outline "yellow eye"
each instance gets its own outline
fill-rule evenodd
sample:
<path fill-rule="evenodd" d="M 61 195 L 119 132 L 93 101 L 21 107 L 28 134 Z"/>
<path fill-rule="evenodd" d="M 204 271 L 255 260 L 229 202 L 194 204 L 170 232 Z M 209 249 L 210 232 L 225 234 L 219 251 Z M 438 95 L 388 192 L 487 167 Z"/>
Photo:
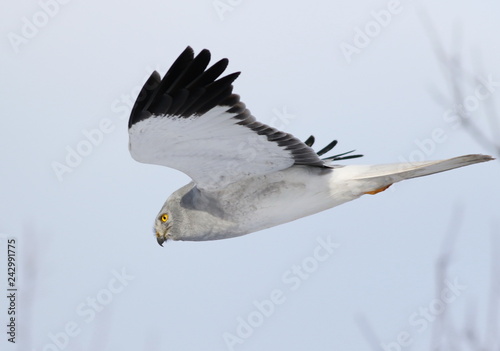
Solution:
<path fill-rule="evenodd" d="M 162 222 L 166 222 L 168 219 L 169 218 L 167 214 L 162 214 L 160 218 Z"/>

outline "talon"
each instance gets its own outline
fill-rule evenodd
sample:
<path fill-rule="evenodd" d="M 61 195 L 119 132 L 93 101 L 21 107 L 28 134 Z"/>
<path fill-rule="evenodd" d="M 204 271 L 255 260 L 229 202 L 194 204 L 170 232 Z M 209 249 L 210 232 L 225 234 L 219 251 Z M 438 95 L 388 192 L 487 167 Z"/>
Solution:
<path fill-rule="evenodd" d="M 375 190 L 366 192 L 363 194 L 367 194 L 374 195 L 386 190 L 388 188 L 393 184 L 390 184 L 388 185 Z"/>

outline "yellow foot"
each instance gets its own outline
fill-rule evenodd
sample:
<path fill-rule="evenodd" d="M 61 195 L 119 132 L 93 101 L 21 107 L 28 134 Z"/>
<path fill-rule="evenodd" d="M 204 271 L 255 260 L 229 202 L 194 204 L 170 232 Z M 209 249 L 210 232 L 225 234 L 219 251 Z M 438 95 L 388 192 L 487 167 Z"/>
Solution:
<path fill-rule="evenodd" d="M 370 191 L 364 193 L 367 194 L 374 195 L 379 193 L 385 190 L 391 186 L 393 184 L 389 184 L 389 185 L 382 187 L 373 191 Z"/>

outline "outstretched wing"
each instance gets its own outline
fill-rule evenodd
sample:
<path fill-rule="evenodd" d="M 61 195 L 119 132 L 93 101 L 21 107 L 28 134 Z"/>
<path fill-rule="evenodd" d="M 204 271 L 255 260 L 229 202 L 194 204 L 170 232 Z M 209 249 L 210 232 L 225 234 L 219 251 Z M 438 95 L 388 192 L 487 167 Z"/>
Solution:
<path fill-rule="evenodd" d="M 296 165 L 306 165 L 318 167 L 327 167 L 311 148 L 290 134 L 284 133 L 257 121 L 241 101 L 238 95 L 232 93 L 232 83 L 238 77 L 239 71 L 217 79 L 227 67 L 228 59 L 222 59 L 207 69 L 210 59 L 210 52 L 204 49 L 195 57 L 192 49 L 188 46 L 174 63 L 163 78 L 155 71 L 146 82 L 139 95 L 132 110 L 129 122 L 129 147 L 132 157 L 139 162 L 162 165 L 177 169 L 189 175 L 195 182 L 199 188 L 213 190 L 254 175 L 264 175 Z"/>

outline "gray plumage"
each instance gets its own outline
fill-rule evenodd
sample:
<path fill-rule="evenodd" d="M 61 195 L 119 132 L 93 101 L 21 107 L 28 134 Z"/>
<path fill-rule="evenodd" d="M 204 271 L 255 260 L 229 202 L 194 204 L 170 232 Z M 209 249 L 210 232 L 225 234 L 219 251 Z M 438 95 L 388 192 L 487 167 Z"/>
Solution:
<path fill-rule="evenodd" d="M 219 78 L 227 66 L 227 59 L 222 59 L 207 69 L 211 54 L 205 49 L 197 57 L 189 46 L 178 58 L 162 79 L 155 71 L 144 85 L 132 110 L 129 122 L 129 147 L 132 157 L 139 162 L 168 166 L 186 173 L 193 181 L 175 192 L 168 198 L 155 220 L 155 233 L 160 246 L 165 240 L 213 240 L 239 236 L 284 223 L 322 211 L 367 194 L 376 194 L 396 182 L 490 160 L 490 155 L 468 155 L 445 160 L 400 164 L 365 166 L 333 166 L 333 161 L 359 157 L 350 151 L 321 159 L 322 155 L 330 151 L 338 142 L 334 141 L 316 153 L 311 147 L 314 142 L 313 136 L 303 142 L 291 135 L 256 121 L 237 95 L 232 93 L 232 83 L 240 73 L 235 73 Z"/>

